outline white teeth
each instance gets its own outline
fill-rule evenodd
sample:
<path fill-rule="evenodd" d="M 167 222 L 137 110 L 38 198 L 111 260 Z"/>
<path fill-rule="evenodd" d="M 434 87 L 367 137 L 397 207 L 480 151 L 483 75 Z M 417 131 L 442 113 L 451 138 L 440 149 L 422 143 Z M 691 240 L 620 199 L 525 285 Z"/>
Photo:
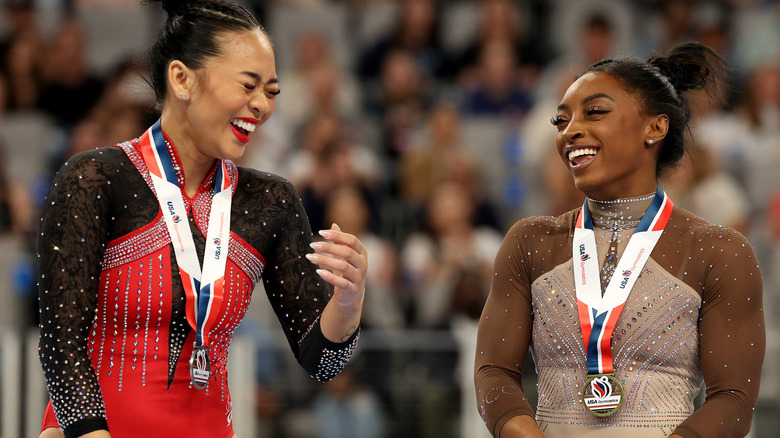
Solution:
<path fill-rule="evenodd" d="M 572 151 L 568 154 L 568 158 L 571 162 L 574 158 L 585 155 L 596 155 L 597 153 L 597 149 L 593 148 L 583 148 L 581 149 L 577 149 Z"/>
<path fill-rule="evenodd" d="M 255 131 L 257 125 L 252 123 L 247 122 L 239 119 L 234 119 L 230 122 L 236 126 L 244 129 L 251 133 Z"/>

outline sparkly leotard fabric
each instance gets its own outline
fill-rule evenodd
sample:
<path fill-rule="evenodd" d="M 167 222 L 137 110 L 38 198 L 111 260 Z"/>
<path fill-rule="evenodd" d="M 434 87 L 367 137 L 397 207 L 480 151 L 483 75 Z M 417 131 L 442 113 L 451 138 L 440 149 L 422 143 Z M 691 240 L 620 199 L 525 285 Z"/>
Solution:
<path fill-rule="evenodd" d="M 231 215 L 231 237 L 225 276 L 224 299 L 212 335 L 210 353 L 212 377 L 206 390 L 196 390 L 190 385 L 189 363 L 195 335 L 185 318 L 185 295 L 168 233 L 136 141 L 79 154 L 61 168 L 46 199 L 39 240 L 41 329 L 40 357 L 56 417 L 68 438 L 106 427 L 114 437 L 165 436 L 209 437 L 232 437 L 231 400 L 227 385 L 226 358 L 232 333 L 246 312 L 254 286 L 262 279 L 270 302 L 283 327 L 292 351 L 305 370 L 319 380 L 329 380 L 342 369 L 355 347 L 357 333 L 344 343 L 331 343 L 320 332 L 319 317 L 329 299 L 329 290 L 306 257 L 312 236 L 304 210 L 292 185 L 280 177 L 227 164 L 235 185 Z M 184 197 L 199 258 L 202 264 L 215 172 L 210 173 L 194 198 Z M 181 188 L 185 185 L 175 150 L 171 149 Z"/>
<path fill-rule="evenodd" d="M 521 220 L 510 229 L 496 258 L 493 286 L 480 322 L 475 373 L 478 407 L 490 431 L 497 437 L 504 423 L 516 415 L 535 415 L 521 388 L 521 369 L 530 345 L 538 374 L 538 404 L 535 417 L 545 437 L 666 437 L 674 432 L 686 438 L 717 437 L 742 437 L 748 432 L 758 392 L 765 342 L 762 308 L 762 279 L 752 248 L 742 235 L 728 228 L 713 225 L 676 207 L 664 232 L 643 269 L 619 317 L 611 341 L 616 376 L 625 390 L 625 404 L 613 415 L 602 419 L 587 412 L 581 401 L 581 391 L 587 376 L 586 357 L 576 306 L 571 245 L 577 210 L 558 217 L 537 217 Z M 601 272 L 611 270 L 607 259 L 621 255 L 650 200 L 637 200 L 623 203 L 605 204 L 588 201 L 593 218 Z M 703 380 L 706 385 L 706 403 L 694 412 L 693 401 Z"/>

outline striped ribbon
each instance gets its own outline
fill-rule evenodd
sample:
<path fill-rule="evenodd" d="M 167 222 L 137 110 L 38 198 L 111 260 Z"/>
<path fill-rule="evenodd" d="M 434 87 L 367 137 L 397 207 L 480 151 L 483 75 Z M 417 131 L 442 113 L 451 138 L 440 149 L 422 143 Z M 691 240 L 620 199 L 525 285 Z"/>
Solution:
<path fill-rule="evenodd" d="M 591 215 L 586 200 L 580 211 L 575 226 L 572 249 L 574 266 L 575 284 L 579 317 L 587 359 L 588 375 L 613 373 L 613 360 L 610 342 L 617 320 L 632 288 L 669 220 L 674 205 L 659 185 L 655 196 L 650 206 L 644 214 L 636 230 L 632 236 L 602 296 L 597 255 L 597 248 Z"/>
<path fill-rule="evenodd" d="M 161 128 L 161 121 L 159 120 L 140 137 L 141 153 L 150 173 L 163 216 L 171 238 L 186 297 L 186 313 L 187 321 L 196 333 L 196 347 L 208 347 L 210 343 L 209 332 L 216 322 L 223 299 L 224 276 L 229 244 L 230 216 L 232 197 L 232 184 L 225 162 L 220 160 L 217 170 L 214 191 L 208 225 L 203 265 L 201 269 L 188 219 L 187 212 L 172 159 Z"/>

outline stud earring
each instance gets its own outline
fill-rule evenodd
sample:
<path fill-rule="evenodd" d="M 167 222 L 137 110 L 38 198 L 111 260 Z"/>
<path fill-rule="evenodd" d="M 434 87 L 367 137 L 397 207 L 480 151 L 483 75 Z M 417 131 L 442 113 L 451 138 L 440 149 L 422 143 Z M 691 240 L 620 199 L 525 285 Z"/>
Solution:
<path fill-rule="evenodd" d="M 655 139 L 650 139 L 646 142 L 648 142 L 648 144 L 653 144 Z"/>
<path fill-rule="evenodd" d="M 187 96 L 182 92 L 177 93 L 179 94 L 179 95 L 182 100 L 187 100 Z"/>

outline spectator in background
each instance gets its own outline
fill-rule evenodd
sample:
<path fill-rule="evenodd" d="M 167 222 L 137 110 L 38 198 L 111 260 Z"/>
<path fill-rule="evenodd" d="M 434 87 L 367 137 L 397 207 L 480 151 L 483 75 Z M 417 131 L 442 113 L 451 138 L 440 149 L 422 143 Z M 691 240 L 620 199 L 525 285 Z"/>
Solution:
<path fill-rule="evenodd" d="M 40 92 L 41 83 L 40 82 L 41 46 L 39 36 L 30 28 L 14 34 L 3 52 L 2 65 L 0 69 L 0 74 L 4 75 L 6 86 L 6 95 L 2 108 L 6 111 L 26 111 L 34 109 Z"/>
<path fill-rule="evenodd" d="M 519 72 L 519 61 L 515 50 L 511 42 L 500 40 L 487 42 L 480 47 L 478 62 L 471 74 L 465 74 L 460 78 L 459 83 L 464 95 L 462 108 L 465 114 L 477 116 L 499 116 L 519 119 L 532 107 L 532 94 L 527 84 L 522 81 Z"/>
<path fill-rule="evenodd" d="M 279 115 L 290 129 L 299 129 L 303 123 L 317 113 L 332 113 L 348 119 L 356 118 L 361 102 L 361 91 L 351 72 L 339 68 L 332 58 L 330 43 L 325 36 L 316 32 L 306 32 L 297 39 L 297 55 L 294 67 L 288 71 L 280 72 L 280 77 L 284 78 L 285 88 L 290 91 L 279 96 Z"/>
<path fill-rule="evenodd" d="M 474 203 L 467 190 L 455 182 L 446 182 L 435 189 L 427 201 L 423 228 L 408 237 L 401 251 L 402 270 L 413 294 L 415 327 L 430 329 L 446 329 L 452 336 L 453 323 L 462 314 L 469 318 L 479 311 L 473 304 L 482 302 L 487 295 L 492 275 L 492 261 L 501 241 L 501 235 L 491 228 L 476 227 L 474 223 Z M 420 413 L 420 428 L 424 437 L 450 434 L 442 429 L 444 423 L 456 431 L 462 426 L 456 422 L 458 401 L 461 387 L 466 394 L 471 393 L 456 373 L 458 364 L 468 347 L 461 347 L 452 353 L 445 351 L 420 351 L 416 357 L 416 364 L 424 375 L 424 383 L 416 388 Z"/>
<path fill-rule="evenodd" d="M 0 48 L 4 53 L 8 40 L 12 39 L 17 35 L 28 32 L 37 32 L 37 9 L 35 0 L 4 0 L 3 5 L 5 14 L 8 33 L 0 44 Z"/>
<path fill-rule="evenodd" d="M 373 193 L 378 190 L 380 172 L 377 158 L 371 150 L 360 144 L 347 133 L 340 118 L 332 113 L 319 113 L 310 120 L 302 134 L 298 151 L 291 157 L 287 172 L 301 197 L 311 225 L 315 227 L 325 222 L 325 208 L 328 196 L 335 190 L 344 186 L 353 186 L 367 194 Z M 371 204 L 372 213 L 377 211 L 378 205 Z M 372 214 L 373 218 L 378 218 L 378 214 Z M 378 197 L 372 197 L 375 202 Z"/>
<path fill-rule="evenodd" d="M 730 112 L 723 110 L 712 112 L 700 121 L 695 132 L 697 141 L 704 147 L 711 150 L 718 165 L 731 175 L 747 189 L 751 211 L 763 210 L 777 185 L 777 169 L 780 164 L 780 57 L 758 66 L 748 73 L 744 91 L 736 108 Z"/>
<path fill-rule="evenodd" d="M 460 53 L 455 56 L 451 67 L 454 74 L 459 75 L 463 74 L 465 70 L 473 69 L 479 62 L 480 53 L 483 47 L 493 42 L 504 42 L 510 44 L 521 67 L 521 74 L 533 76 L 538 68 L 544 63 L 545 54 L 541 53 L 541 44 L 530 40 L 532 36 L 521 25 L 520 10 L 512 0 L 488 0 L 481 3 L 482 11 L 481 23 L 477 37 Z"/>
<path fill-rule="evenodd" d="M 665 176 L 665 187 L 672 198 L 676 200 L 676 205 L 694 212 L 699 216 L 712 223 L 729 227 L 746 235 L 749 230 L 749 220 L 750 206 L 747 195 L 731 175 L 724 172 L 720 169 L 711 151 L 695 143 L 689 146 L 688 153 L 682 160 L 680 164 Z"/>
<path fill-rule="evenodd" d="M 657 3 L 659 21 L 658 28 L 654 29 L 652 33 L 653 40 L 651 46 L 654 51 L 663 53 L 668 52 L 670 48 L 676 44 L 694 39 L 697 35 L 699 29 L 695 14 L 701 5 L 687 0 L 660 0 Z"/>
<path fill-rule="evenodd" d="M 400 172 L 400 179 L 401 195 L 405 201 L 416 207 L 420 207 L 431 195 L 434 189 L 446 181 L 452 179 L 454 173 L 463 168 L 473 169 L 475 165 L 474 158 L 462 146 L 460 129 L 462 121 L 459 109 L 450 103 L 442 101 L 435 105 L 426 116 L 426 126 L 424 138 L 405 152 L 401 159 Z"/>
<path fill-rule="evenodd" d="M 74 18 L 61 24 L 57 32 L 45 51 L 43 70 L 43 87 L 39 96 L 37 107 L 44 112 L 48 114 L 62 127 L 71 128 L 88 115 L 100 98 L 104 86 L 103 81 L 88 71 L 85 62 L 86 41 L 82 25 Z"/>
<path fill-rule="evenodd" d="M 413 290 L 415 303 L 416 325 L 420 327 L 447 327 L 453 312 L 454 295 L 457 285 L 465 275 L 476 275 L 485 288 L 485 294 L 492 276 L 492 265 L 495 253 L 500 244 L 501 236 L 494 229 L 475 226 L 474 219 L 475 204 L 467 189 L 454 182 L 445 182 L 435 189 L 427 200 L 423 229 L 409 236 L 403 247 L 401 255 L 403 271 Z"/>
<path fill-rule="evenodd" d="M 463 145 L 461 127 L 463 122 L 459 109 L 449 102 L 439 101 L 425 117 L 426 128 L 421 140 L 417 141 L 401 158 L 399 173 L 401 194 L 402 199 L 419 218 L 420 212 L 435 190 L 445 182 L 457 182 L 472 198 L 476 205 L 474 220 L 477 225 L 485 225 L 498 229 L 502 228 L 496 206 L 487 199 L 481 179 L 481 172 L 477 160 Z"/>
<path fill-rule="evenodd" d="M 316 397 L 313 404 L 314 412 L 317 422 L 317 438 L 382 438 L 382 414 L 379 401 L 373 392 L 359 383 L 348 367 L 332 380 L 323 385 L 322 389 Z"/>
<path fill-rule="evenodd" d="M 411 55 L 415 63 L 426 76 L 433 78 L 441 78 L 445 75 L 448 63 L 446 55 L 439 41 L 440 34 L 439 29 L 440 12 L 436 0 L 401 0 L 396 26 L 390 34 L 381 39 L 361 55 L 358 61 L 358 76 L 363 80 L 374 80 L 381 74 L 381 67 L 392 52 L 399 50 L 406 51 Z"/>
<path fill-rule="evenodd" d="M 583 18 L 582 32 L 569 49 L 560 55 L 544 69 L 539 79 L 536 100 L 548 99 L 557 94 L 560 78 L 567 75 L 573 79 L 576 74 L 596 62 L 612 57 L 615 44 L 615 28 L 608 15 L 597 12 Z"/>
<path fill-rule="evenodd" d="M 0 111 L 29 110 L 35 106 L 40 88 L 40 62 L 41 42 L 36 20 L 37 9 L 34 2 L 30 0 L 8 0 L 3 3 L 3 10 L 6 20 L 7 32 L 0 40 L 0 92 Z"/>
<path fill-rule="evenodd" d="M 378 152 L 384 166 L 383 173 L 388 176 L 388 184 L 391 194 L 397 195 L 399 179 L 398 161 L 412 145 L 413 131 L 417 129 L 429 110 L 435 94 L 435 82 L 431 82 L 415 61 L 413 55 L 406 50 L 395 49 L 384 60 L 378 89 L 369 89 L 364 107 L 367 116 L 373 120 L 379 131 Z"/>

